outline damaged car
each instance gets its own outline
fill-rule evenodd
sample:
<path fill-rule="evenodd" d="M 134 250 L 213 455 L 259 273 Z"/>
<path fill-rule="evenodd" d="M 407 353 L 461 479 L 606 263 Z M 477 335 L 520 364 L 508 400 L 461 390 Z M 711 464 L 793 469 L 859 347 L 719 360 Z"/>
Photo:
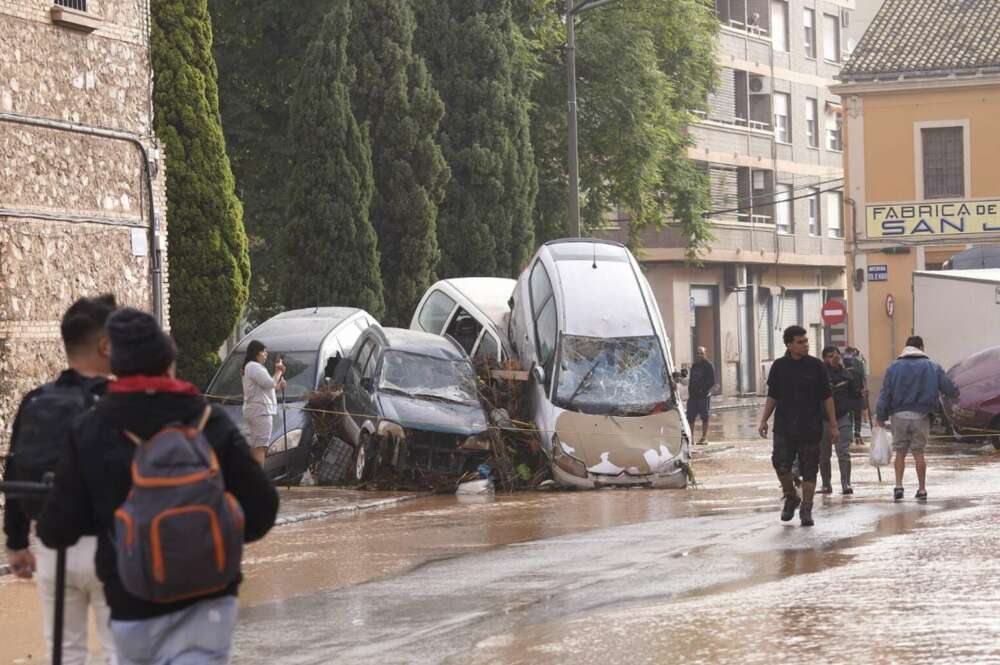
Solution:
<path fill-rule="evenodd" d="M 606 241 L 575 239 L 549 242 L 540 248 L 520 277 L 514 290 L 510 326 L 510 342 L 524 368 L 530 368 L 530 388 L 534 421 L 557 483 L 567 487 L 588 488 L 620 486 L 683 488 L 687 484 L 690 455 L 690 434 L 677 391 L 671 349 L 654 295 L 635 258 L 624 245 Z"/>
<path fill-rule="evenodd" d="M 284 360 L 286 388 L 278 393 L 278 413 L 273 419 L 272 433 L 265 460 L 265 471 L 273 481 L 297 485 L 307 466 L 315 429 L 311 415 L 305 408 L 309 394 L 332 378 L 337 362 L 349 355 L 361 334 L 377 322 L 371 315 L 361 309 L 340 307 L 320 307 L 283 312 L 269 319 L 249 332 L 229 354 L 211 381 L 206 391 L 209 401 L 220 405 L 237 426 L 243 428 L 243 401 L 242 370 L 247 347 L 252 340 L 263 341 L 269 352 L 266 368 L 272 374 L 278 357 Z"/>
<path fill-rule="evenodd" d="M 351 357 L 338 366 L 337 379 L 344 387 L 345 416 L 341 427 L 348 443 L 354 447 L 354 479 L 359 482 L 371 479 L 380 467 L 389 466 L 403 473 L 420 470 L 459 475 L 476 468 L 488 456 L 490 448 L 487 417 L 479 399 L 475 372 L 467 353 L 454 339 L 426 332 L 373 326 L 358 341 Z"/>
<path fill-rule="evenodd" d="M 969 437 L 975 439 L 988 439 L 996 448 L 1000 449 L 1000 409 L 1000 347 L 993 347 L 974 354 L 948 370 L 947 374 L 959 389 L 959 397 L 952 399 L 944 396 L 941 401 L 943 412 L 954 433 L 960 437 Z"/>

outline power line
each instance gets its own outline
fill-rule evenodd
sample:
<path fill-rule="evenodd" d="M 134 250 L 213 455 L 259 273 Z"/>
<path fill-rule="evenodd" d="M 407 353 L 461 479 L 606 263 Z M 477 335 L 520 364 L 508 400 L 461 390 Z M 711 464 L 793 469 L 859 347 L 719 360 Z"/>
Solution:
<path fill-rule="evenodd" d="M 816 195 L 831 192 L 843 192 L 843 185 L 840 186 L 816 191 L 811 193 L 789 198 L 783 198 L 779 201 L 773 201 L 770 203 L 777 203 L 790 202 L 798 200 L 812 198 Z M 716 215 L 742 212 L 746 210 L 745 206 L 736 208 L 710 211 L 702 215 L 707 218 Z M 815 189 L 815 187 L 803 187 L 802 189 Z"/>

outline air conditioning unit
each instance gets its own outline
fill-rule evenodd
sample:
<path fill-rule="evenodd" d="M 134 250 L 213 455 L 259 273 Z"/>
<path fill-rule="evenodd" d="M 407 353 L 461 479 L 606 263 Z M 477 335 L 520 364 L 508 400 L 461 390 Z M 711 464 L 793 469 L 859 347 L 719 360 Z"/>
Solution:
<path fill-rule="evenodd" d="M 749 284 L 749 278 L 746 264 L 726 264 L 724 268 L 724 280 L 727 291 L 733 292 L 746 289 Z"/>
<path fill-rule="evenodd" d="M 772 92 L 772 85 L 771 80 L 769 77 L 757 75 L 750 75 L 748 81 L 749 93 L 752 95 L 770 95 Z"/>
<path fill-rule="evenodd" d="M 844 28 L 850 27 L 851 13 L 849 9 L 842 8 L 840 11 L 841 26 Z"/>

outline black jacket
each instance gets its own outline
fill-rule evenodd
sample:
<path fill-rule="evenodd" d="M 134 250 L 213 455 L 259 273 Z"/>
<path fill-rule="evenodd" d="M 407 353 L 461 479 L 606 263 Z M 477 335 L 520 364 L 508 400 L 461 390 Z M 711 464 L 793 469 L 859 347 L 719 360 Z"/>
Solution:
<path fill-rule="evenodd" d="M 862 397 L 862 382 L 854 368 L 842 366 L 836 370 L 828 365 L 827 367 L 835 403 L 835 411 L 838 419 L 855 410 L 860 404 Z"/>
<path fill-rule="evenodd" d="M 710 361 L 697 361 L 692 365 L 689 383 L 689 397 L 693 399 L 702 399 L 709 396 L 716 383 L 716 379 L 714 367 Z"/>
<path fill-rule="evenodd" d="M 127 429 L 146 440 L 170 423 L 195 422 L 207 404 L 190 384 L 158 377 L 130 377 L 125 381 L 112 383 L 106 396 L 85 416 L 77 422 L 56 473 L 55 488 L 39 520 L 38 534 L 47 547 L 70 547 L 83 535 L 97 534 L 96 571 L 104 586 L 112 618 L 118 620 L 140 620 L 171 613 L 204 599 L 200 598 L 172 604 L 153 604 L 134 597 L 123 588 L 117 575 L 115 554 L 110 536 L 114 527 L 114 511 L 124 502 L 132 484 L 130 469 L 135 447 L 122 432 Z M 214 408 L 203 433 L 214 448 L 221 467 L 226 488 L 237 498 L 245 514 L 245 542 L 261 539 L 274 524 L 278 506 L 277 493 L 259 465 L 254 461 L 244 438 L 226 414 Z M 212 597 L 236 595 L 239 578 L 230 587 Z"/>
<path fill-rule="evenodd" d="M 6 502 L 4 511 L 3 528 L 7 538 L 6 547 L 12 550 L 21 550 L 29 547 L 30 518 L 15 498 Z M 71 368 L 62 372 L 54 383 L 60 386 L 75 386 L 90 392 L 96 399 L 105 393 L 108 382 L 106 378 L 101 377 L 91 378 L 85 377 Z M 20 404 L 14 419 L 12 429 L 10 453 L 6 466 L 5 477 L 9 479 L 16 478 L 17 450 L 17 441 L 20 429 L 21 413 L 24 404 L 38 394 L 43 388 L 39 387 L 26 394 Z"/>

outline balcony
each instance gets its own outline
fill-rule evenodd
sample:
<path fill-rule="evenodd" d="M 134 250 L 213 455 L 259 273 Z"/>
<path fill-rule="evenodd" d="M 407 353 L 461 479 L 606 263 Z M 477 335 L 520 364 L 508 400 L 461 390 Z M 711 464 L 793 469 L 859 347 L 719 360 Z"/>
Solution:
<path fill-rule="evenodd" d="M 767 40 L 770 40 L 771 25 L 770 4 L 768 0 L 715 0 L 715 9 L 721 24 L 725 27 Z"/>
<path fill-rule="evenodd" d="M 740 70 L 725 68 L 720 72 L 719 88 L 708 96 L 709 108 L 707 112 L 697 114 L 705 121 L 731 127 L 742 128 L 762 132 L 772 132 L 772 103 L 770 79 Z"/>

